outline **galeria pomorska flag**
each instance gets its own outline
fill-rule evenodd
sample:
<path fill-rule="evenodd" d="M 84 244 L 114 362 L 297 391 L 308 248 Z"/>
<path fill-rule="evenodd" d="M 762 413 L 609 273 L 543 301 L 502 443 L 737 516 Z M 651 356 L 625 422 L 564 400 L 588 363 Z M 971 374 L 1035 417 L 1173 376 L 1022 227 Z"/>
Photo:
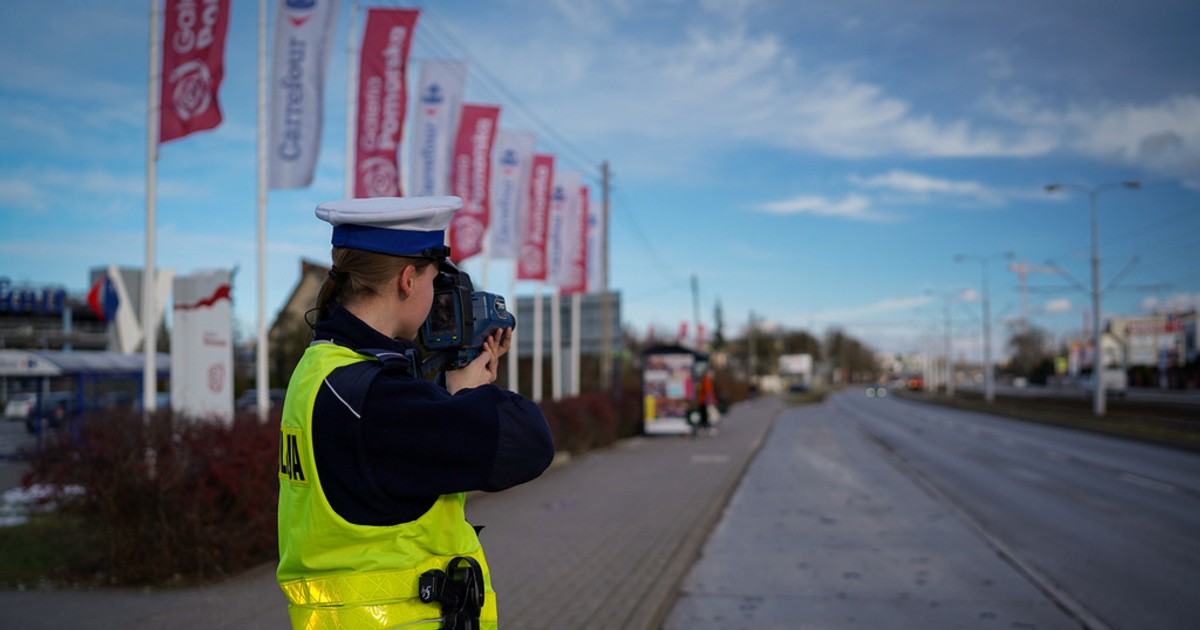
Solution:
<path fill-rule="evenodd" d="M 229 14 L 229 0 L 167 0 L 165 9 L 162 54 L 159 142 L 163 143 L 200 131 L 215 128 L 222 122 L 222 116 L 218 101 L 218 91 L 224 74 L 223 59 Z"/>

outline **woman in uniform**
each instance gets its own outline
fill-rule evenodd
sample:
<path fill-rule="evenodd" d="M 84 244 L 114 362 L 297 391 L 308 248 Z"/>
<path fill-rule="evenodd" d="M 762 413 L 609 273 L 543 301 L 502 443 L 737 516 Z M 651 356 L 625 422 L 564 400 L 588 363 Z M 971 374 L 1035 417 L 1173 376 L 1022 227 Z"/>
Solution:
<path fill-rule="evenodd" d="M 443 385 L 423 379 L 414 366 L 415 339 L 432 306 L 435 276 L 450 250 L 443 245 L 450 218 L 463 202 L 456 197 L 354 199 L 321 204 L 315 214 L 333 226 L 332 267 L 318 297 L 314 338 L 291 378 L 281 420 L 278 581 L 287 597 L 293 628 L 496 628 L 496 599 L 476 530 L 464 518 L 466 491 L 499 491 L 534 479 L 548 467 L 555 453 L 551 435 L 539 407 L 517 394 L 494 386 L 498 360 L 511 346 L 511 331 L 498 331 L 487 339 L 479 356 L 463 368 L 445 372 Z"/>

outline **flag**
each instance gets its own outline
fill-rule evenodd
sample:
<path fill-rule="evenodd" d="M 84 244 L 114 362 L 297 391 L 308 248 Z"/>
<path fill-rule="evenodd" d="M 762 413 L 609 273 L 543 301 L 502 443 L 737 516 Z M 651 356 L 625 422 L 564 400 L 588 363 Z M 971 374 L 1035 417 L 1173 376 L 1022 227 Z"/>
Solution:
<path fill-rule="evenodd" d="M 586 290 L 590 293 L 600 293 L 605 291 L 604 264 L 604 222 L 603 209 L 600 204 L 591 203 L 590 199 L 585 191 L 585 202 L 587 221 L 586 244 Z"/>
<path fill-rule="evenodd" d="M 406 109 L 406 66 L 419 10 L 370 8 L 360 53 L 355 168 L 355 198 L 402 195 L 399 177 L 398 153 Z"/>
<path fill-rule="evenodd" d="M 222 122 L 222 116 L 218 101 L 218 91 L 224 74 L 223 59 L 229 12 L 229 0 L 166 0 L 162 54 L 159 142 L 163 143 L 200 131 L 215 128 Z"/>
<path fill-rule="evenodd" d="M 491 258 L 513 259 L 518 253 L 520 243 L 520 220 L 525 211 L 529 194 L 529 179 L 536 140 L 532 133 L 505 129 L 500 129 L 497 134 L 492 154 L 491 189 L 490 193 L 491 209 L 488 232 L 488 251 Z"/>
<path fill-rule="evenodd" d="M 500 110 L 495 106 L 463 104 L 451 162 L 451 194 L 462 198 L 464 206 L 451 218 L 450 231 L 450 242 L 452 261 L 459 262 L 482 251 L 484 233 L 488 227 L 489 211 L 489 197 L 490 153 L 495 136 Z"/>
<path fill-rule="evenodd" d="M 569 257 L 573 255 L 570 251 L 578 248 L 578 239 L 572 238 L 571 223 L 575 220 L 572 216 L 580 206 L 578 198 L 582 180 L 581 174 L 576 171 L 555 171 L 551 196 L 547 240 L 547 282 L 556 287 L 571 286 L 576 282 L 569 277 L 570 269 Z"/>
<path fill-rule="evenodd" d="M 467 68 L 464 62 L 456 60 L 423 60 L 421 64 L 417 108 L 412 131 L 411 150 L 412 177 L 409 182 L 410 194 L 414 196 L 440 196 L 449 194 L 449 183 L 450 155 L 458 126 L 458 120 L 465 88 Z"/>
<path fill-rule="evenodd" d="M 86 299 L 92 310 L 101 321 L 107 322 L 112 321 L 119 305 L 119 300 L 117 292 L 113 284 L 108 277 L 107 273 L 101 273 L 90 289 Z"/>
<path fill-rule="evenodd" d="M 517 280 L 546 280 L 547 232 L 548 228 L 550 200 L 554 173 L 554 159 L 553 155 L 537 154 L 533 158 L 530 177 L 527 210 L 521 219 L 522 225 L 520 232 L 520 255 L 517 266 Z"/>
<path fill-rule="evenodd" d="M 270 96 L 268 152 L 268 186 L 273 189 L 306 187 L 311 184 L 320 146 L 323 117 L 323 90 L 339 0 L 278 0 L 275 17 L 272 68 L 269 89 Z"/>
<path fill-rule="evenodd" d="M 575 195 L 568 198 L 563 236 L 563 273 L 560 277 L 558 285 L 562 294 L 566 295 L 585 292 L 587 288 L 587 256 L 588 234 L 587 228 L 588 200 L 588 187 L 582 185 L 576 188 Z"/>
<path fill-rule="evenodd" d="M 220 419 L 230 423 L 233 415 L 233 341 L 232 336 L 231 289 L 232 273 L 227 270 L 212 270 L 174 278 L 173 286 L 174 301 L 171 332 L 171 404 L 174 411 L 188 417 L 202 419 Z"/>

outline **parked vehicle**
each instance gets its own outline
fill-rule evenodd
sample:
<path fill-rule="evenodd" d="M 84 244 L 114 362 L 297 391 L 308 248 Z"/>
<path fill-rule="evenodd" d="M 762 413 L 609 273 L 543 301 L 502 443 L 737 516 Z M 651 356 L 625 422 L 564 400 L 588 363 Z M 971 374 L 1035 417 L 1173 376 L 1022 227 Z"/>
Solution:
<path fill-rule="evenodd" d="M 1125 397 L 1128 387 L 1128 377 L 1126 371 L 1119 367 L 1104 367 L 1100 372 L 1100 382 L 1106 394 L 1113 394 L 1120 397 Z M 1094 390 L 1094 374 L 1083 380 L 1084 387 L 1090 391 Z"/>
<path fill-rule="evenodd" d="M 36 393 L 19 393 L 12 396 L 5 405 L 4 415 L 7 420 L 16 421 L 24 420 L 32 413 L 36 398 Z"/>
<path fill-rule="evenodd" d="M 30 433 L 37 433 L 39 422 L 43 423 L 43 427 L 51 429 L 64 427 L 69 418 L 77 412 L 76 395 L 71 392 L 51 392 L 39 397 L 38 412 L 31 411 L 25 418 L 26 429 Z"/>
<path fill-rule="evenodd" d="M 257 389 L 248 389 L 235 401 L 235 409 L 239 412 L 257 412 Z M 269 405 L 271 409 L 281 408 L 286 397 L 286 390 L 282 389 L 270 389 L 268 393 Z"/>

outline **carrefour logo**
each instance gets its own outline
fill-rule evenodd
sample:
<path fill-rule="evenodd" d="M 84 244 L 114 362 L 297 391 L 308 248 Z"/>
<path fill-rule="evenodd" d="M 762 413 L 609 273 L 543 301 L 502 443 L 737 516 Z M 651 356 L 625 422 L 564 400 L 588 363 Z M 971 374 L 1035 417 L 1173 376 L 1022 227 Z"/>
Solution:
<path fill-rule="evenodd" d="M 285 7 L 288 13 L 286 17 L 294 28 L 299 28 L 305 24 L 311 16 L 310 11 L 315 7 L 317 0 L 285 0 Z"/>
<path fill-rule="evenodd" d="M 519 160 L 514 150 L 510 149 L 505 149 L 500 161 L 503 166 L 515 167 L 515 166 L 519 165 Z"/>
<path fill-rule="evenodd" d="M 444 99 L 441 90 L 440 85 L 436 83 L 431 83 L 426 91 L 421 96 L 421 103 L 428 105 L 437 105 L 442 103 Z"/>

